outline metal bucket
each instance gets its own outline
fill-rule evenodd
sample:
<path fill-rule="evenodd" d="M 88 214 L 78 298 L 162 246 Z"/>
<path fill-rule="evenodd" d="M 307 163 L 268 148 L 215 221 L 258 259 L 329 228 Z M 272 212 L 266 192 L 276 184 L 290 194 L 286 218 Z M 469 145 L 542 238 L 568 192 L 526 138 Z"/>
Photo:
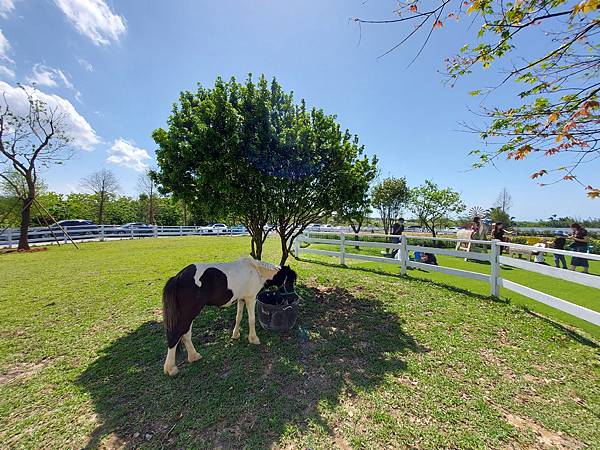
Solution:
<path fill-rule="evenodd" d="M 286 332 L 291 330 L 297 322 L 299 310 L 298 303 L 298 297 L 295 293 L 293 299 L 289 299 L 281 304 L 270 304 L 273 300 L 273 296 L 289 296 L 293 294 L 283 294 L 276 292 L 271 292 L 265 291 L 258 294 L 257 299 L 257 310 L 259 322 L 264 329 L 279 332 Z M 263 302 L 268 300 L 269 303 Z"/>

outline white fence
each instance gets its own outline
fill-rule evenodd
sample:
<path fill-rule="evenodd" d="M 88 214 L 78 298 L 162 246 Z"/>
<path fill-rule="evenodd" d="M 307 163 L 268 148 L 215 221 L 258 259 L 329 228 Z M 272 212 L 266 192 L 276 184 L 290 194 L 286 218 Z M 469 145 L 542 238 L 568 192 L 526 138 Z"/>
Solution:
<path fill-rule="evenodd" d="M 344 233 L 334 233 L 336 238 L 326 238 L 310 237 L 312 233 L 308 232 L 297 238 L 294 245 L 295 256 L 299 257 L 303 253 L 310 253 L 338 257 L 340 264 L 345 264 L 346 259 L 351 259 L 399 265 L 401 275 L 405 275 L 409 267 L 423 269 L 477 280 L 489 283 L 491 296 L 498 297 L 500 286 L 545 304 L 596 325 L 600 326 L 600 313 L 506 279 L 500 277 L 500 264 L 502 264 L 595 288 L 600 290 L 600 277 L 584 273 L 571 271 L 500 255 L 501 247 L 517 248 L 525 251 L 546 253 L 580 257 L 590 260 L 600 260 L 600 255 L 505 243 L 497 240 L 489 241 L 470 240 L 470 244 L 476 244 L 476 251 L 457 251 L 452 249 L 413 245 L 408 244 L 412 240 L 448 241 L 456 243 L 467 241 L 451 238 L 436 238 L 421 236 L 391 236 L 370 234 L 361 236 L 383 236 L 387 239 L 397 239 L 399 243 L 349 240 Z M 489 262 L 491 266 L 490 275 L 481 273 L 412 261 L 409 257 L 410 251 L 466 258 L 473 260 Z M 350 253 L 346 250 L 348 246 L 355 246 L 371 248 L 381 248 L 398 250 L 394 258 Z M 334 251 L 308 248 L 302 248 L 302 243 L 330 244 L 339 246 L 339 251 Z"/>
<path fill-rule="evenodd" d="M 185 236 L 196 235 L 242 235 L 247 234 L 246 230 L 240 227 L 226 228 L 212 228 L 196 226 L 138 226 L 128 227 L 121 225 L 88 225 L 58 228 L 55 224 L 51 229 L 47 228 L 31 228 L 28 234 L 30 244 L 64 243 L 70 242 L 70 238 L 76 242 L 95 240 L 124 239 L 135 238 Z M 6 247 L 11 248 L 17 244 L 20 236 L 19 230 L 9 228 L 0 233 L 0 247 Z"/>

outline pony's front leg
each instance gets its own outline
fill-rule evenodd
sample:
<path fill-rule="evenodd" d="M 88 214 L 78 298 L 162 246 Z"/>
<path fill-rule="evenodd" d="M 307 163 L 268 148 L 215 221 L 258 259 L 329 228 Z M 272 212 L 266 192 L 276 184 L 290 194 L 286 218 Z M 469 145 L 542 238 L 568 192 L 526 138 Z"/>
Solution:
<path fill-rule="evenodd" d="M 233 339 L 239 339 L 240 337 L 240 324 L 243 316 L 244 300 L 242 299 L 238 299 L 237 302 L 237 307 L 236 320 L 232 336 Z"/>
<path fill-rule="evenodd" d="M 182 336 L 182 340 L 185 346 L 187 353 L 187 359 L 189 363 L 199 360 L 201 356 L 196 350 L 194 346 L 191 338 L 192 332 L 192 324 L 190 324 L 190 327 L 187 333 Z"/>
<path fill-rule="evenodd" d="M 164 365 L 164 373 L 168 375 L 173 376 L 178 373 L 178 369 L 176 365 L 176 352 L 177 346 L 179 342 L 177 342 L 173 347 L 169 347 L 168 350 Z"/>
<path fill-rule="evenodd" d="M 249 328 L 249 332 L 248 339 L 250 343 L 258 345 L 260 341 L 256 334 L 255 325 L 255 308 L 256 298 L 246 298 L 245 301 L 248 314 Z"/>

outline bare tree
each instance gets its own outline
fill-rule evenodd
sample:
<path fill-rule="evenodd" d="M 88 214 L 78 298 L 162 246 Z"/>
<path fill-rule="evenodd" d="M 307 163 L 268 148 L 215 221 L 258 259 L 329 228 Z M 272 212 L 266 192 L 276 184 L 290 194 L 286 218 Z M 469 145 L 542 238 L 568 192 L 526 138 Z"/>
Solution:
<path fill-rule="evenodd" d="M 508 213 L 511 208 L 513 204 L 512 197 L 508 190 L 505 187 L 499 194 L 494 205 L 494 206 L 502 211 L 502 213 Z"/>
<path fill-rule="evenodd" d="M 105 206 L 111 195 L 114 195 L 120 188 L 117 178 L 112 171 L 104 168 L 84 178 L 81 183 L 83 187 L 89 190 L 98 197 L 98 207 L 97 224 L 103 224 L 104 222 Z"/>
<path fill-rule="evenodd" d="M 158 200 L 158 192 L 156 184 L 154 180 L 151 176 L 152 171 L 148 169 L 145 173 L 139 176 L 137 187 L 140 194 L 144 195 L 147 199 L 146 218 L 147 223 L 152 224 L 157 223 L 155 218 Z"/>
<path fill-rule="evenodd" d="M 59 164 L 72 157 L 71 138 L 65 130 L 65 117 L 58 107 L 50 107 L 44 102 L 36 98 L 33 93 L 20 86 L 25 95 L 27 103 L 23 113 L 17 112 L 18 105 L 9 105 L 5 95 L 3 104 L 0 108 L 0 178 L 6 186 L 10 187 L 20 200 L 22 205 L 20 225 L 20 234 L 18 250 L 29 250 L 28 233 L 31 220 L 31 208 L 38 193 L 36 188 L 39 184 L 38 171 L 55 164 Z"/>

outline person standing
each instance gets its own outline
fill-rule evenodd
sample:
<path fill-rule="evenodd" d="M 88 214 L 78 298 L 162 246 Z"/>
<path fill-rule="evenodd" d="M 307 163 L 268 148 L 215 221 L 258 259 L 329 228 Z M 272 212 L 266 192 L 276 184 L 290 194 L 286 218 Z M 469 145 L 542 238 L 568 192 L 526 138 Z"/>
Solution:
<path fill-rule="evenodd" d="M 404 220 L 405 219 L 401 218 L 399 220 L 392 225 L 392 227 L 391 234 L 395 237 L 392 237 L 391 241 L 393 244 L 397 244 L 400 242 L 400 238 L 394 236 L 401 236 L 404 230 Z M 391 256 L 395 258 L 398 252 L 397 248 L 392 251 Z"/>
<path fill-rule="evenodd" d="M 492 229 L 491 233 L 492 235 L 492 239 L 496 239 L 502 242 L 506 242 L 506 239 L 505 234 L 508 233 L 504 228 L 502 221 L 497 223 L 493 223 L 492 225 Z M 502 254 L 505 248 L 504 246 L 499 246 L 500 248 L 500 254 Z"/>
<path fill-rule="evenodd" d="M 473 221 L 471 225 L 471 235 L 470 239 L 478 238 L 480 233 L 481 227 L 481 225 L 480 218 L 476 216 L 476 217 L 473 218 Z"/>
<path fill-rule="evenodd" d="M 589 238 L 587 231 L 581 225 L 577 223 L 573 223 L 571 226 L 571 237 L 574 241 L 571 245 L 572 249 L 576 252 L 587 253 Z M 589 267 L 589 263 L 587 259 L 581 257 L 577 257 L 573 256 L 571 260 L 571 265 L 570 270 L 575 271 L 577 267 L 583 267 L 583 273 L 588 273 Z"/>
<path fill-rule="evenodd" d="M 566 238 L 562 235 L 557 235 L 552 244 L 552 248 L 556 249 L 563 250 L 566 243 Z M 561 254 L 554 254 L 555 267 L 560 268 L 561 263 L 563 269 L 567 269 L 567 264 L 566 260 L 565 255 Z"/>

